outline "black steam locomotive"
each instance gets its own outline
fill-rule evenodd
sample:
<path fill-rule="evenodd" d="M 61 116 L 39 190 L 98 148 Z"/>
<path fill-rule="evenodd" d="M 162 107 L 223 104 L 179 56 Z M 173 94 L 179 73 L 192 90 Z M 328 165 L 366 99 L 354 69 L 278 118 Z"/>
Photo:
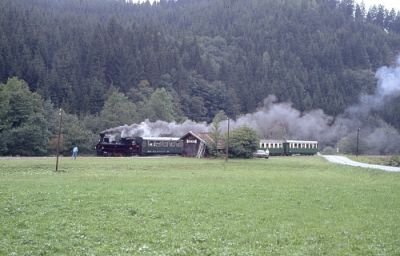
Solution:
<path fill-rule="evenodd" d="M 98 156 L 131 156 L 138 155 L 142 156 L 149 155 L 178 155 L 182 154 L 183 147 L 183 143 L 180 138 L 166 137 L 129 137 L 116 139 L 114 136 L 111 136 L 101 132 L 99 141 L 96 147 L 96 152 Z"/>

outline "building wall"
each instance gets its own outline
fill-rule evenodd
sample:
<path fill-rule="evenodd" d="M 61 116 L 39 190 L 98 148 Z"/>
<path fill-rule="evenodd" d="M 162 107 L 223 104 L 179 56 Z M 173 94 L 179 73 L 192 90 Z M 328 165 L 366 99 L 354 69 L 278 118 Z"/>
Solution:
<path fill-rule="evenodd" d="M 190 134 L 189 134 L 183 138 L 183 156 L 196 157 L 200 144 L 200 140 L 192 135 Z"/>

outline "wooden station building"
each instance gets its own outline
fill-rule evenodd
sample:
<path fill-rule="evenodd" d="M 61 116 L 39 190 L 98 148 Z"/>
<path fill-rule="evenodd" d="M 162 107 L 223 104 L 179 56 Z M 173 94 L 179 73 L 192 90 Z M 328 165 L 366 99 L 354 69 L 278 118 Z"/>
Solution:
<path fill-rule="evenodd" d="M 210 133 L 198 133 L 191 131 L 186 134 L 179 139 L 182 140 L 183 144 L 183 148 L 182 155 L 184 156 L 201 158 L 209 155 L 211 146 L 214 142 L 213 138 L 210 135 Z M 217 149 L 222 152 L 224 151 L 224 147 L 222 139 L 219 141 Z"/>

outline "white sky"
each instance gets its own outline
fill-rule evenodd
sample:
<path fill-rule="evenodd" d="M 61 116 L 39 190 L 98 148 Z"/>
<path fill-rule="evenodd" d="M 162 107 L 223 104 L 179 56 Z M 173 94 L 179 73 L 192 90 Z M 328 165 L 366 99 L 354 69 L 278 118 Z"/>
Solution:
<path fill-rule="evenodd" d="M 384 5 L 386 9 L 390 9 L 389 10 L 393 8 L 398 11 L 400 11 L 400 0 L 355 0 L 355 2 L 362 3 L 360 2 L 364 2 L 366 6 L 367 10 L 370 6 L 375 5 Z M 144 2 L 147 0 L 131 0 L 129 1 L 136 2 Z M 158 0 L 150 0 L 150 2 L 153 2 Z"/>
<path fill-rule="evenodd" d="M 394 8 L 395 10 L 400 11 L 400 0 L 355 0 L 355 2 L 362 3 L 360 2 L 364 2 L 366 6 L 367 10 L 370 6 L 375 5 L 381 5 L 385 6 L 385 8 L 390 10 L 390 9 Z"/>

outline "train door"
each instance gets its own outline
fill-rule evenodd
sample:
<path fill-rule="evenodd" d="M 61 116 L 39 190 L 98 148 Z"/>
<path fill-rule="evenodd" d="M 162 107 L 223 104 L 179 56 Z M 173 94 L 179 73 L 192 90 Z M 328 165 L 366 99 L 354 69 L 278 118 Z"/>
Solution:
<path fill-rule="evenodd" d="M 290 143 L 288 142 L 283 142 L 283 154 L 287 156 L 290 156 L 292 152 L 291 153 Z"/>

